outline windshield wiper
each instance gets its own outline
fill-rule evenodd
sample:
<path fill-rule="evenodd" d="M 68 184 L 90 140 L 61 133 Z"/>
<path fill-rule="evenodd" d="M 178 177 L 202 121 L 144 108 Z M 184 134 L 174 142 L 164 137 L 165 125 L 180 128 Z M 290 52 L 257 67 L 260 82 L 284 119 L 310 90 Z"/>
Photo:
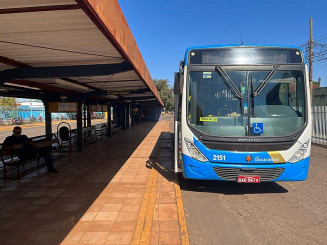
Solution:
<path fill-rule="evenodd" d="M 279 68 L 281 66 L 274 66 L 272 70 L 267 76 L 265 79 L 258 87 L 253 93 L 253 97 L 257 96 L 263 89 L 266 85 L 272 78 Z"/>
<path fill-rule="evenodd" d="M 239 99 L 243 99 L 242 93 L 241 93 L 231 79 L 222 67 L 218 66 L 215 67 L 216 70 L 221 76 L 226 84 L 237 98 Z"/>

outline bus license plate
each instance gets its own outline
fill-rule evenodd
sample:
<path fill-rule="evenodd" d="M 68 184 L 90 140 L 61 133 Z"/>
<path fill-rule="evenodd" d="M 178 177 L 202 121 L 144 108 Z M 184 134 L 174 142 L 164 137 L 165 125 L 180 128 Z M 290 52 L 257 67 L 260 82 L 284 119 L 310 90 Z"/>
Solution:
<path fill-rule="evenodd" d="M 238 176 L 237 182 L 240 183 L 260 183 L 260 176 Z"/>

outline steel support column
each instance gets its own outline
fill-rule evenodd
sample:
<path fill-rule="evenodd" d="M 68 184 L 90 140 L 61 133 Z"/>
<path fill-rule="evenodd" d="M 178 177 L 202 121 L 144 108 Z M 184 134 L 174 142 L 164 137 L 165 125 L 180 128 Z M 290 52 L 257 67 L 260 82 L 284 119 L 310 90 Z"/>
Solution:
<path fill-rule="evenodd" d="M 135 109 L 132 105 L 131 107 L 131 127 L 134 127 L 135 125 Z"/>
<path fill-rule="evenodd" d="M 113 123 L 117 125 L 119 125 L 119 114 L 118 110 L 119 112 L 119 108 L 116 104 L 114 107 L 113 105 Z"/>
<path fill-rule="evenodd" d="M 107 130 L 108 128 L 107 133 L 107 137 L 110 138 L 112 137 L 112 128 L 111 113 L 111 105 L 110 102 L 107 106 Z"/>
<path fill-rule="evenodd" d="M 86 119 L 87 121 L 86 114 L 86 105 L 84 102 L 83 109 L 83 126 L 84 128 L 88 126 L 87 125 Z"/>
<path fill-rule="evenodd" d="M 122 121 L 123 125 L 123 129 L 125 132 L 127 123 L 126 120 L 127 115 L 126 117 L 127 111 L 127 109 L 125 103 L 123 106 L 123 119 L 122 117 L 123 123 Z"/>
<path fill-rule="evenodd" d="M 138 125 L 140 122 L 140 106 L 138 106 L 137 108 L 136 117 L 136 121 Z"/>
<path fill-rule="evenodd" d="M 128 104 L 125 106 L 125 110 L 126 114 L 125 113 L 126 119 L 125 118 L 126 123 L 126 129 L 129 129 L 130 127 L 130 120 L 129 122 L 130 116 L 130 104 Z"/>
<path fill-rule="evenodd" d="M 126 105 L 123 103 L 119 103 L 117 109 L 117 125 L 123 129 L 124 130 L 126 130 Z"/>
<path fill-rule="evenodd" d="M 91 125 L 91 117 L 90 110 L 90 106 L 89 105 L 86 107 L 87 109 L 86 113 L 87 117 L 87 127 L 90 127 Z"/>
<path fill-rule="evenodd" d="M 51 113 L 49 111 L 49 106 L 48 101 L 43 101 L 44 106 L 45 110 L 45 134 L 48 135 L 52 134 L 52 126 Z"/>
<path fill-rule="evenodd" d="M 76 148 L 78 152 L 82 152 L 83 150 L 83 140 L 82 123 L 82 103 L 80 100 L 78 103 L 76 122 L 77 124 L 77 135 L 76 144 Z"/>

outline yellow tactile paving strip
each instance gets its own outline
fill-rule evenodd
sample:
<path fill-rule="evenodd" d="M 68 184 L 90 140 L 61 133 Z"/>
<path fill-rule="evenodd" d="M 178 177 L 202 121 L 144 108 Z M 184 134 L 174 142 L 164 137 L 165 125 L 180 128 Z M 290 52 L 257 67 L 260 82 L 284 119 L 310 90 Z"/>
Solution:
<path fill-rule="evenodd" d="M 182 243 L 183 245 L 187 245 L 189 244 L 189 240 L 188 235 L 186 222 L 184 210 L 182 198 L 180 189 L 177 176 L 175 176 L 175 184 L 176 196 L 178 211 L 180 227 Z"/>
<path fill-rule="evenodd" d="M 189 244 L 182 201 L 179 187 L 171 170 L 164 165 L 171 165 L 171 156 L 170 149 L 164 149 L 159 146 L 164 140 L 160 140 L 160 136 L 164 132 L 169 132 L 169 123 L 166 121 L 160 121 L 150 132 L 129 158 L 107 186 L 81 218 L 64 240 L 62 244 Z"/>
<path fill-rule="evenodd" d="M 158 176 L 158 174 L 155 170 L 151 170 L 148 182 L 146 187 L 145 194 L 143 200 L 136 227 L 133 239 L 132 244 L 149 244 L 150 242 L 151 231 L 152 223 L 156 193 L 156 188 Z"/>

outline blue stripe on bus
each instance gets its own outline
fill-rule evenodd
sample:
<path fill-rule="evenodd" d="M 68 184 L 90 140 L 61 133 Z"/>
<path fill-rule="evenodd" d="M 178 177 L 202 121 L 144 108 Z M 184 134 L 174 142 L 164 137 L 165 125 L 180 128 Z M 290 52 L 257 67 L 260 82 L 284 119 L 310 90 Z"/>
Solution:
<path fill-rule="evenodd" d="M 246 166 L 238 164 L 223 163 L 201 162 L 194 159 L 184 154 L 182 155 L 183 163 L 183 174 L 185 178 L 192 179 L 215 180 L 225 180 L 218 177 L 218 175 L 214 172 L 213 167 L 239 168 L 285 168 L 284 172 L 276 179 L 271 181 L 304 181 L 307 177 L 310 157 L 293 164 L 292 163 L 278 164 L 256 165 L 248 165 Z"/>
<path fill-rule="evenodd" d="M 274 162 L 271 158 L 268 152 L 235 152 L 209 149 L 194 137 L 193 140 L 195 145 L 210 162 L 218 162 L 222 163 L 226 162 L 228 163 L 249 164 L 265 164 L 274 163 Z M 247 155 L 248 157 L 249 155 L 252 159 L 250 162 L 246 160 Z"/>

